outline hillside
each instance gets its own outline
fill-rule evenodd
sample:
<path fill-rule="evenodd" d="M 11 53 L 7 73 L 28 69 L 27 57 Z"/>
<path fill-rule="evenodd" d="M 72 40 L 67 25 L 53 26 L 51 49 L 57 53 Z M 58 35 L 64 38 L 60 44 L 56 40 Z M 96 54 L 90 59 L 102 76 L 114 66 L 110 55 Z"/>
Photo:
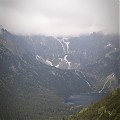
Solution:
<path fill-rule="evenodd" d="M 84 60 L 81 61 L 82 69 L 76 68 L 78 69 L 69 69 L 63 66 L 61 67 L 57 67 L 54 65 L 50 65 L 52 59 L 56 60 L 62 57 L 67 65 L 67 56 L 68 58 L 72 55 L 72 51 L 76 53 L 74 57 L 78 61 L 80 56 L 84 59 L 87 58 L 83 55 L 91 40 L 92 40 L 91 35 L 85 38 L 81 37 L 64 40 L 60 37 L 59 39 L 64 41 L 55 40 L 58 38 L 43 36 L 23 36 L 15 35 L 10 33 L 6 30 L 2 28 L 0 36 L 0 119 L 5 120 L 11 120 L 15 119 L 24 120 L 60 120 L 64 117 L 66 117 L 75 112 L 70 110 L 77 105 L 68 105 L 64 102 L 72 96 L 76 95 L 85 94 L 96 92 L 97 94 L 112 90 L 116 87 L 118 76 L 115 74 L 119 72 L 116 70 L 118 61 L 118 53 L 119 51 L 117 45 L 117 40 L 115 36 L 115 41 L 110 40 L 105 40 L 102 45 L 99 40 L 98 44 L 93 45 L 94 41 L 93 40 L 92 45 L 96 48 L 100 45 L 99 50 L 93 54 L 92 53 L 93 50 L 92 47 L 89 48 L 87 55 L 90 58 L 84 64 Z M 105 54 L 101 57 L 95 56 L 101 51 Z M 79 50 L 75 43 L 79 43 L 80 48 L 84 50 Z M 69 49 L 62 45 L 68 45 L 68 40 L 70 43 Z M 78 58 L 75 56 L 79 54 L 80 51 L 81 53 Z M 110 47 L 104 47 L 104 46 L 109 46 L 109 42 L 111 43 Z M 70 62 L 74 65 L 74 60 Z M 84 40 L 87 39 L 86 45 Z M 96 34 L 92 36 L 96 38 Z M 93 60 L 93 59 L 97 57 L 97 60 Z M 70 59 L 72 60 L 73 56 Z M 89 38 L 91 38 L 89 42 Z"/>
<path fill-rule="evenodd" d="M 120 120 L 120 88 L 118 89 L 113 92 L 107 97 L 100 101 L 101 102 L 94 103 L 90 106 L 82 110 L 78 113 L 77 114 L 72 116 L 69 120 Z"/>
<path fill-rule="evenodd" d="M 0 43 L 6 48 L 14 55 L 21 58 L 22 59 L 29 55 L 30 56 L 35 60 L 33 61 L 40 61 L 38 62 L 51 66 L 53 69 L 53 66 L 57 68 L 63 69 L 67 69 L 72 70 L 72 71 L 77 70 L 77 75 L 79 74 L 86 77 L 86 81 L 91 85 L 91 89 L 95 92 L 106 92 L 111 90 L 115 88 L 117 84 L 118 73 L 119 69 L 118 67 L 119 57 L 118 59 L 119 53 L 119 37 L 116 35 L 106 35 L 99 33 L 93 33 L 89 35 L 84 35 L 77 37 L 71 37 L 66 38 L 49 36 L 35 35 L 28 36 L 16 35 L 10 33 L 2 27 L 0 37 Z"/>
<path fill-rule="evenodd" d="M 85 79 L 81 74 L 80 77 L 77 76 L 74 70 L 61 70 L 52 66 L 48 66 L 48 65 L 42 63 L 41 60 L 35 58 L 34 55 L 27 51 L 28 52 L 22 53 L 22 56 L 17 55 L 12 52 L 16 47 L 16 45 L 13 45 L 11 50 L 7 48 L 7 43 L 5 44 L 4 45 L 1 41 L 0 48 L 0 119 L 5 120 L 11 120 L 15 119 L 24 120 L 35 120 L 33 119 L 40 120 L 60 120 L 63 116 L 67 116 L 72 112 L 70 111 L 69 110 L 69 106 L 65 105 L 64 102 L 64 98 L 65 98 L 71 95 L 82 93 L 90 92 L 91 88 L 89 87 L 85 81 Z M 14 44 L 13 39 L 10 44 Z"/>

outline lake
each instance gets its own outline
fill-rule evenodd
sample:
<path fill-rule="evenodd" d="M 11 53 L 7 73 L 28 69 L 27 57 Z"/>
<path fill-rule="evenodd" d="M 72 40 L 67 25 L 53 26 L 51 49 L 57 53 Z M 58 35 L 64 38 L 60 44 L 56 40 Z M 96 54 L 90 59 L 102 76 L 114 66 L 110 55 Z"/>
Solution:
<path fill-rule="evenodd" d="M 70 98 L 65 99 L 65 103 L 69 105 L 82 105 L 84 107 L 89 105 L 94 102 L 95 102 L 101 99 L 107 95 L 106 93 L 87 93 L 85 94 L 75 95 L 68 97 Z"/>

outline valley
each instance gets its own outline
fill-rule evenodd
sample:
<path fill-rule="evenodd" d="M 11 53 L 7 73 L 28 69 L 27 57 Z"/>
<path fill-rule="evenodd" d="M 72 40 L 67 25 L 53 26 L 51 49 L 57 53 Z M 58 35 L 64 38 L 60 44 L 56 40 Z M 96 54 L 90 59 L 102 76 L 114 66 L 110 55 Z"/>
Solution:
<path fill-rule="evenodd" d="M 71 115 L 79 111 L 83 108 L 92 103 L 101 99 L 112 91 L 119 86 L 119 47 L 119 41 L 118 36 L 112 35 L 106 35 L 98 33 L 93 33 L 89 35 L 85 35 L 77 37 L 64 38 L 60 37 L 33 35 L 29 36 L 15 35 L 9 32 L 5 29 L 1 27 L 0 38 L 0 120 L 11 120 L 15 119 L 24 120 L 56 120 L 67 119 Z"/>

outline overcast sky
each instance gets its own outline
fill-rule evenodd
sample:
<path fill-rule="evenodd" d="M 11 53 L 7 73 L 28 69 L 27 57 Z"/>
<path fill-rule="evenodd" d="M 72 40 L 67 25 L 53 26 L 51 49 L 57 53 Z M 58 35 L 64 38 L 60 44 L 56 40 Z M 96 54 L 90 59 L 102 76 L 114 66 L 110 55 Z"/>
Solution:
<path fill-rule="evenodd" d="M 119 21 L 118 17 L 119 13 L 119 1 L 117 0 L 0 0 L 0 24 L 2 25 L 9 31 L 16 34 L 34 34 L 53 35 L 57 36 L 61 35 L 64 36 L 85 34 L 94 32 L 115 33 L 119 32 L 118 31 Z"/>

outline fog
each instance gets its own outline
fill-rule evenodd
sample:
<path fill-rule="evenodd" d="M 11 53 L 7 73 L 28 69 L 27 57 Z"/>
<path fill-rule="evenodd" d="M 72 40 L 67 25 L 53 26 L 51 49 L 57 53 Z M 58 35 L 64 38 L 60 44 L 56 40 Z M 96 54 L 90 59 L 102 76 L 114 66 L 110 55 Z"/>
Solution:
<path fill-rule="evenodd" d="M 117 0 L 0 0 L 0 24 L 9 31 L 15 34 L 41 34 L 45 35 L 62 36 L 73 36 L 95 32 L 114 33 L 118 33 L 119 23 L 119 1 Z"/>

